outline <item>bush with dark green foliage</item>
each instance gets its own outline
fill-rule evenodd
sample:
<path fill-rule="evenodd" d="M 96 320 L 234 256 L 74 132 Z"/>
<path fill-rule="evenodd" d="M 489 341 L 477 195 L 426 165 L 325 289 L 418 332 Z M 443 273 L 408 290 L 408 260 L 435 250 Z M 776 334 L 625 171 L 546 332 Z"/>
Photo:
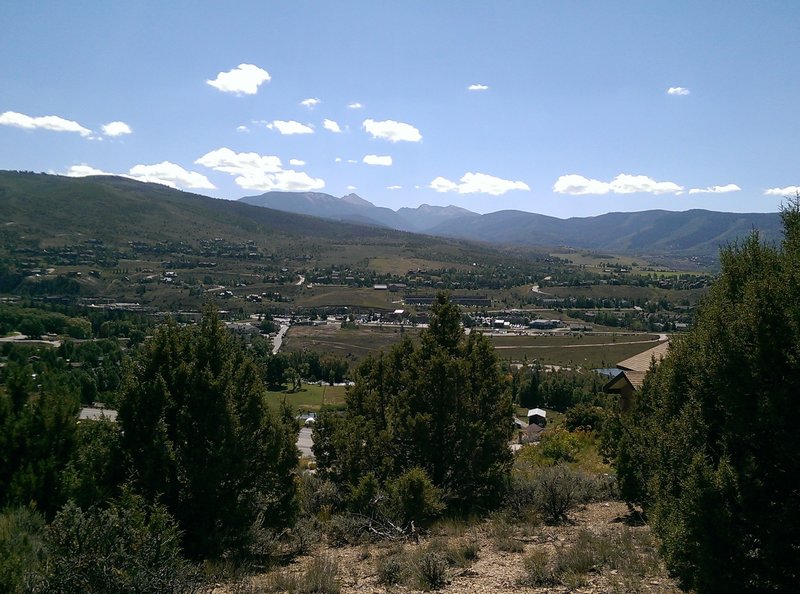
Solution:
<path fill-rule="evenodd" d="M 62 473 L 73 452 L 76 436 L 76 419 L 79 402 L 77 395 L 68 391 L 63 385 L 44 374 L 35 378 L 42 384 L 34 384 L 32 369 L 28 366 L 9 363 L 5 390 L 0 392 L 0 506 L 25 506 L 33 504 L 50 518 L 63 503 Z"/>
<path fill-rule="evenodd" d="M 387 353 L 366 360 L 357 370 L 355 385 L 348 390 L 346 415 L 321 414 L 315 427 L 314 448 L 320 472 L 350 490 L 355 489 L 365 475 L 373 474 L 381 486 L 415 468 L 421 469 L 441 493 L 444 503 L 452 509 L 484 508 L 498 504 L 506 486 L 512 461 L 508 445 L 511 435 L 512 403 L 491 344 L 481 333 L 473 332 L 466 338 L 461 327 L 459 309 L 444 295 L 439 295 L 433 307 L 430 327 L 421 332 L 419 347 L 406 338 Z"/>
<path fill-rule="evenodd" d="M 298 459 L 296 446 L 297 424 L 287 408 L 277 418 L 268 408 L 260 373 L 241 345 L 225 330 L 215 310 L 208 307 L 198 328 L 180 327 L 171 322 L 157 329 L 128 371 L 121 394 L 118 418 L 122 432 L 121 447 L 134 489 L 151 501 L 162 502 L 175 518 L 184 534 L 185 551 L 192 557 L 218 557 L 228 550 L 242 550 L 253 525 L 274 530 L 292 524 L 297 509 L 295 471 Z"/>
<path fill-rule="evenodd" d="M 30 591 L 34 576 L 45 556 L 44 535 L 44 519 L 40 514 L 28 508 L 10 508 L 0 514 L 0 591 L 9 594 L 22 594 Z"/>
<path fill-rule="evenodd" d="M 800 196 L 782 210 L 785 237 L 781 246 L 762 245 L 757 235 L 721 251 L 721 273 L 698 312 L 691 332 L 674 340 L 666 358 L 649 373 L 630 413 L 621 417 L 616 464 L 624 497 L 643 505 L 661 542 L 666 563 L 683 585 L 701 594 L 717 592 L 786 592 L 795 590 L 800 582 L 800 454 L 800 433 L 796 426 L 800 413 Z"/>
<path fill-rule="evenodd" d="M 197 572 L 181 558 L 180 534 L 176 523 L 163 506 L 147 504 L 142 497 L 126 492 L 105 509 L 93 507 L 85 510 L 72 503 L 66 504 L 46 530 L 46 560 L 42 564 L 30 591 L 34 594 L 115 594 L 121 592 L 134 592 L 142 594 L 160 594 L 166 592 L 181 594 L 195 592 L 199 587 Z"/>

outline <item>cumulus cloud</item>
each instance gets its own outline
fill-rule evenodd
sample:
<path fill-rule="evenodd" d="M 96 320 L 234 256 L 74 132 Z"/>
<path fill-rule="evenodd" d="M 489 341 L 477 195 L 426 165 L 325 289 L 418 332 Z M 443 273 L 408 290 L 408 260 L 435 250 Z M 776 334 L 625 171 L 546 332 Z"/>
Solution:
<path fill-rule="evenodd" d="M 103 125 L 102 130 L 103 134 L 110 137 L 114 137 L 133 133 L 129 125 L 121 121 L 114 121 Z"/>
<path fill-rule="evenodd" d="M 335 133 L 341 133 L 341 128 L 337 122 L 329 119 L 324 119 L 323 124 L 324 129 L 328 130 Z"/>
<path fill-rule="evenodd" d="M 351 164 L 355 164 L 359 162 L 358 161 L 357 159 L 349 159 L 348 158 L 347 163 Z"/>
<path fill-rule="evenodd" d="M 317 98 L 308 98 L 301 101 L 300 104 L 301 105 L 310 109 L 312 109 L 322 102 Z"/>
<path fill-rule="evenodd" d="M 486 85 L 482 84 L 472 84 L 466 88 L 468 89 L 466 90 L 473 91 L 484 91 L 489 89 L 490 88 Z"/>
<path fill-rule="evenodd" d="M 460 179 L 459 184 L 441 176 L 436 178 L 430 183 L 428 187 L 440 193 L 447 192 L 455 192 L 462 194 L 482 193 L 497 196 L 513 190 L 520 190 L 529 191 L 530 189 L 527 184 L 521 181 L 512 181 L 481 173 L 476 173 L 468 172 Z"/>
<path fill-rule="evenodd" d="M 728 185 L 720 186 L 718 185 L 705 188 L 693 188 L 689 190 L 688 194 L 697 194 L 712 193 L 712 194 L 733 192 L 742 190 L 739 186 L 735 184 L 726 184 Z"/>
<path fill-rule="evenodd" d="M 237 153 L 226 146 L 208 153 L 197 159 L 194 163 L 235 176 L 235 183 L 245 189 L 268 191 L 272 190 L 291 191 L 306 191 L 322 189 L 325 185 L 324 180 L 312 178 L 307 173 L 283 169 L 281 161 L 277 156 L 261 155 L 254 153 Z"/>
<path fill-rule="evenodd" d="M 265 126 L 268 128 L 277 130 L 280 134 L 285 135 L 308 134 L 313 134 L 313 128 L 309 126 L 296 121 L 289 121 L 275 120 Z"/>
<path fill-rule="evenodd" d="M 413 126 L 409 124 L 392 120 L 377 121 L 370 119 L 366 119 L 362 124 L 364 129 L 375 138 L 384 139 L 394 143 L 399 141 L 418 142 L 422 140 L 422 136 L 419 130 Z"/>
<path fill-rule="evenodd" d="M 307 162 L 297 159 L 290 159 L 288 163 L 292 166 L 298 167 L 305 166 Z"/>
<path fill-rule="evenodd" d="M 644 193 L 661 194 L 671 193 L 680 195 L 683 191 L 683 187 L 673 182 L 660 182 L 643 175 L 618 174 L 611 182 L 605 182 L 574 174 L 559 176 L 553 187 L 553 192 L 574 195 L 599 195 L 611 193 L 616 194 Z"/>
<path fill-rule="evenodd" d="M 69 167 L 66 173 L 66 176 L 71 177 L 83 177 L 101 175 L 115 175 L 90 166 L 85 164 L 75 165 Z"/>
<path fill-rule="evenodd" d="M 247 126 L 243 125 L 241 125 L 236 128 L 237 132 L 248 133 L 250 132 L 250 130 Z"/>
<path fill-rule="evenodd" d="M 347 107 L 350 109 L 359 109 L 363 108 L 363 104 L 359 102 L 350 102 Z"/>
<path fill-rule="evenodd" d="M 342 162 L 342 158 L 340 157 L 336 157 L 334 160 L 335 163 L 340 163 Z"/>
<path fill-rule="evenodd" d="M 392 166 L 392 157 L 387 155 L 388 156 L 382 156 L 369 154 L 364 156 L 362 161 L 366 164 L 371 165 L 388 166 Z"/>
<path fill-rule="evenodd" d="M 206 83 L 223 92 L 231 93 L 239 95 L 244 94 L 251 95 L 256 94 L 260 85 L 271 80 L 271 77 L 267 71 L 257 66 L 250 64 L 241 64 L 228 72 L 220 72 L 215 79 L 206 81 Z"/>
<path fill-rule="evenodd" d="M 389 190 L 398 190 L 402 189 L 402 186 L 398 185 L 394 185 L 386 187 Z"/>
<path fill-rule="evenodd" d="M 353 185 L 348 185 L 346 188 L 347 190 L 352 191 L 357 190 L 357 187 Z"/>
<path fill-rule="evenodd" d="M 21 113 L 10 111 L 0 114 L 0 125 L 10 126 L 28 130 L 41 129 L 62 132 L 76 132 L 85 137 L 91 137 L 92 131 L 86 128 L 75 121 L 69 120 L 53 115 L 33 117 Z"/>
<path fill-rule="evenodd" d="M 778 187 L 765 190 L 764 194 L 774 196 L 792 196 L 797 195 L 800 191 L 800 186 L 788 186 L 783 188 Z"/>
<path fill-rule="evenodd" d="M 188 171 L 176 164 L 168 161 L 163 162 L 151 165 L 136 165 L 130 169 L 129 175 L 135 179 L 145 182 L 158 183 L 169 186 L 174 188 L 181 187 L 193 189 L 214 189 L 215 187 L 205 176 L 199 173 Z"/>
<path fill-rule="evenodd" d="M 680 96 L 685 96 L 690 94 L 690 90 L 686 88 L 680 87 L 671 87 L 667 89 L 667 94 L 671 95 Z"/>
<path fill-rule="evenodd" d="M 65 174 L 70 177 L 83 177 L 103 175 L 119 176 L 143 182 L 162 184 L 174 188 L 205 189 L 214 189 L 215 187 L 204 175 L 186 170 L 182 167 L 167 160 L 161 163 L 150 165 L 137 165 L 131 168 L 127 174 L 121 173 L 112 173 L 101 170 L 86 164 L 74 165 L 70 167 Z"/>

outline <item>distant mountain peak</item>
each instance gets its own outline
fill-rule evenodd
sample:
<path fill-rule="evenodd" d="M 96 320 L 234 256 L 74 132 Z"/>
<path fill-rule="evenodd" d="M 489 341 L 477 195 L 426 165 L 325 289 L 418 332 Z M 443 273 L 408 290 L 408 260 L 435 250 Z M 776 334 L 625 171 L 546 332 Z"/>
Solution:
<path fill-rule="evenodd" d="M 354 193 L 349 193 L 351 194 L 346 195 L 341 198 L 341 201 L 352 205 L 368 207 L 375 207 L 375 205 L 367 200 L 364 199 Z"/>

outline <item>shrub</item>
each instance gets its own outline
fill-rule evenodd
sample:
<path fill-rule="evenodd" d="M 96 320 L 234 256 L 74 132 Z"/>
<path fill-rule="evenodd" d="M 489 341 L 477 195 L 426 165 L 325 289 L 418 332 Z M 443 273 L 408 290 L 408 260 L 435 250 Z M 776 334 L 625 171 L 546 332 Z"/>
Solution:
<path fill-rule="evenodd" d="M 199 586 L 196 571 L 182 559 L 179 543 L 180 534 L 174 521 L 163 506 L 146 504 L 141 497 L 126 492 L 117 500 L 112 501 L 108 509 L 89 508 L 86 512 L 71 502 L 64 506 L 46 532 L 47 559 L 34 592 L 62 594 L 128 592 L 155 594 L 163 592 L 188 593 L 196 591 Z"/>
<path fill-rule="evenodd" d="M 386 585 L 392 585 L 400 583 L 404 578 L 408 571 L 408 559 L 401 548 L 397 547 L 392 549 L 385 554 L 379 557 L 376 564 L 377 578 L 379 583 Z"/>
<path fill-rule="evenodd" d="M 434 485 L 425 471 L 419 468 L 413 468 L 387 484 L 387 488 L 390 498 L 390 515 L 403 526 L 407 526 L 413 522 L 422 526 L 441 513 L 444 507 L 440 490 Z"/>
<path fill-rule="evenodd" d="M 507 513 L 499 512 L 493 515 L 489 525 L 489 532 L 498 550 L 506 552 L 518 553 L 524 551 L 524 545 L 513 537 L 517 530 L 512 518 L 509 517 Z"/>
<path fill-rule="evenodd" d="M 299 581 L 298 594 L 338 594 L 340 590 L 340 586 L 337 579 L 338 571 L 338 563 L 332 558 L 325 556 L 320 556 L 313 559 L 303 574 Z"/>
<path fill-rule="evenodd" d="M 443 587 L 447 582 L 447 577 L 448 563 L 446 558 L 441 552 L 429 549 L 421 553 L 416 559 L 414 571 L 418 588 L 425 590 L 437 590 Z"/>
<path fill-rule="evenodd" d="M 31 574 L 36 571 L 44 556 L 44 548 L 43 537 L 44 521 L 38 513 L 26 508 L 8 509 L 0 515 L 0 591 L 10 594 L 21 594 L 28 591 Z"/>
<path fill-rule="evenodd" d="M 591 493 L 591 481 L 583 473 L 571 469 L 562 463 L 557 466 L 542 468 L 535 474 L 535 507 L 552 522 L 559 522 L 567 519 L 567 514 L 578 505 L 587 501 Z"/>
<path fill-rule="evenodd" d="M 337 579 L 338 565 L 336 561 L 326 556 L 313 558 L 303 573 L 298 575 L 283 571 L 272 574 L 269 579 L 266 586 L 267 590 L 271 592 L 287 592 L 291 594 L 339 594 L 340 586 Z"/>
<path fill-rule="evenodd" d="M 480 545 L 477 539 L 473 536 L 464 541 L 459 541 L 446 547 L 444 551 L 449 564 L 454 566 L 465 567 L 477 560 L 480 549 Z"/>
<path fill-rule="evenodd" d="M 539 549 L 535 549 L 524 559 L 525 574 L 519 581 L 520 585 L 531 587 L 538 587 L 556 585 L 558 582 L 552 569 L 550 562 L 549 555 L 543 550 Z"/>

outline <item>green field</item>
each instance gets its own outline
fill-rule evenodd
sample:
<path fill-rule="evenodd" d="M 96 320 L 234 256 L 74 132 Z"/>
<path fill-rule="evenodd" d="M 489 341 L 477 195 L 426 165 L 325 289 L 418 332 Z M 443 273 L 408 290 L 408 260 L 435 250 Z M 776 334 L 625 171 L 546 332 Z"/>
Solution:
<path fill-rule="evenodd" d="M 283 401 L 287 402 L 296 412 L 317 412 L 324 406 L 340 406 L 344 404 L 345 386 L 334 386 L 309 384 L 303 386 L 300 391 L 296 392 L 281 391 L 283 392 L 271 391 L 267 393 L 268 405 L 277 411 Z"/>
<path fill-rule="evenodd" d="M 593 344 L 589 342 L 570 344 L 543 344 L 530 345 L 521 341 L 517 344 L 505 344 L 495 350 L 499 358 L 514 362 L 530 362 L 536 360 L 545 365 L 555 365 L 574 368 L 580 367 L 594 369 L 604 367 L 614 367 L 618 362 L 643 352 L 655 346 L 656 342 L 642 341 L 632 341 L 627 344 L 623 340 L 618 343 Z"/>
<path fill-rule="evenodd" d="M 332 353 L 343 357 L 352 363 L 356 362 L 372 354 L 376 354 L 382 350 L 386 350 L 399 341 L 404 335 L 417 336 L 418 330 L 411 328 L 402 329 L 397 326 L 363 326 L 353 329 L 343 329 L 337 324 L 330 324 L 323 326 L 294 326 L 290 328 L 285 337 L 284 348 L 288 351 L 297 351 L 306 349 L 322 353 Z"/>

